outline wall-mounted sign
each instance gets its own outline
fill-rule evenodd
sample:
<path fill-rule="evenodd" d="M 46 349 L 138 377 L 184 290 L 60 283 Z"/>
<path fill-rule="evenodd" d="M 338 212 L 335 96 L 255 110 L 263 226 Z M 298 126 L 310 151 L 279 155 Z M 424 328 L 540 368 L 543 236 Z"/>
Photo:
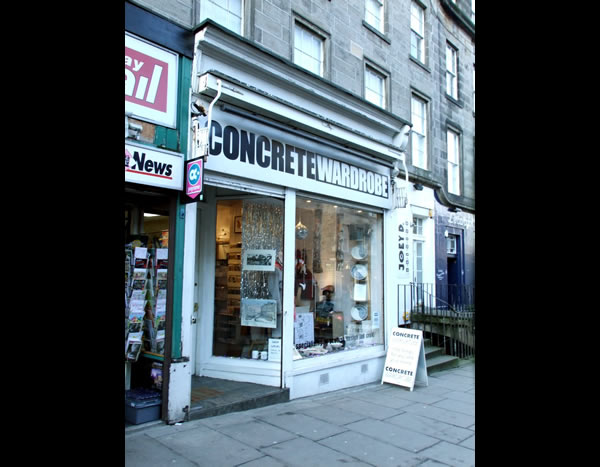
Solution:
<path fill-rule="evenodd" d="M 398 284 L 409 284 L 412 280 L 412 266 L 411 248 L 412 242 L 411 238 L 413 221 L 411 207 L 407 207 L 394 209 L 389 212 L 390 223 L 389 234 L 392 239 L 392 245 L 393 253 L 392 257 L 394 270 L 394 275 Z"/>
<path fill-rule="evenodd" d="M 208 158 L 205 166 L 205 170 L 214 171 L 322 194 L 385 208 L 391 207 L 390 184 L 390 168 L 373 162 L 349 153 L 340 148 L 314 138 L 310 139 L 291 132 L 285 132 L 249 119 L 242 120 L 232 115 L 213 109 L 217 115 L 213 117 L 209 139 Z"/>
<path fill-rule="evenodd" d="M 135 183 L 177 190 L 183 190 L 183 173 L 184 169 L 183 154 L 131 143 L 125 143 L 125 181 Z"/>
<path fill-rule="evenodd" d="M 186 162 L 186 195 L 191 198 L 194 199 L 202 193 L 203 189 L 203 161 L 202 157 L 197 159 L 191 160 Z"/>
<path fill-rule="evenodd" d="M 398 327 L 392 330 L 384 366 L 384 370 L 382 378 L 382 383 L 386 382 L 389 383 L 409 387 L 412 392 L 416 380 L 428 386 L 428 378 L 426 366 L 422 331 Z"/>
<path fill-rule="evenodd" d="M 125 33 L 125 112 L 133 117 L 162 125 L 171 128 L 176 128 L 178 58 L 176 54 Z"/>

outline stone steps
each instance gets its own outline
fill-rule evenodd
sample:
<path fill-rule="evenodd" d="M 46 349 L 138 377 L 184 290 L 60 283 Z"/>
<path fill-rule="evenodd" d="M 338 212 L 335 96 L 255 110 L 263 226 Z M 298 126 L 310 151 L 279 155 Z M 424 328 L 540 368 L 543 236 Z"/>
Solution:
<path fill-rule="evenodd" d="M 433 346 L 430 339 L 424 339 L 424 345 L 426 365 L 428 375 L 445 369 L 458 367 L 460 362 L 458 357 L 450 356 L 444 354 L 444 348 Z"/>

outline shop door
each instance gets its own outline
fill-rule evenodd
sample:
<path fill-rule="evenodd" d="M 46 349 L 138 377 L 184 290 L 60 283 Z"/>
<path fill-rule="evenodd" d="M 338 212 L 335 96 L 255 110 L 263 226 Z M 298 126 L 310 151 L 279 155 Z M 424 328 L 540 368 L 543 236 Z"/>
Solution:
<path fill-rule="evenodd" d="M 449 243 L 447 260 L 448 284 L 448 291 L 447 295 L 449 304 L 453 306 L 461 305 L 462 264 L 462 260 L 461 256 L 462 252 L 461 243 L 461 237 L 457 235 L 448 236 L 450 240 Z"/>
<path fill-rule="evenodd" d="M 205 361 L 203 375 L 281 387 L 282 320 L 284 203 L 284 199 L 240 193 L 233 194 L 228 190 L 230 196 L 216 197 L 215 252 L 213 269 L 214 279 L 214 301 L 212 309 L 212 325 L 212 347 L 209 360 Z"/>

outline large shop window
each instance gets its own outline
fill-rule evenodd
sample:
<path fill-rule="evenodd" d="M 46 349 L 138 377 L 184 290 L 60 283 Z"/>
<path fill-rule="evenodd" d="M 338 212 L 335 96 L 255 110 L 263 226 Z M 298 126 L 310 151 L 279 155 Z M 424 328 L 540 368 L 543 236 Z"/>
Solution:
<path fill-rule="evenodd" d="M 306 358 L 383 344 L 383 257 L 382 214 L 302 197 L 297 197 L 296 224 L 295 314 L 294 321 L 294 359 Z"/>
<path fill-rule="evenodd" d="M 245 200 L 222 200 L 217 202 L 215 294 L 213 345 L 213 355 L 268 360 L 269 339 L 280 340 L 282 335 L 282 296 L 284 201 L 277 199 L 257 197 Z"/>

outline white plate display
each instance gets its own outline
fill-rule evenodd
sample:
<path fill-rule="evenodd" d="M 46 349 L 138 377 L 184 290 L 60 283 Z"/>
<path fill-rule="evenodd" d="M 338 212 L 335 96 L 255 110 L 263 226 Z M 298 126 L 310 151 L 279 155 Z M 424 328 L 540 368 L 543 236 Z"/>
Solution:
<path fill-rule="evenodd" d="M 362 280 L 366 278 L 368 273 L 366 265 L 362 264 L 357 264 L 352 268 L 351 273 L 352 277 L 357 280 Z"/>
<path fill-rule="evenodd" d="M 353 258 L 357 260 L 361 260 L 367 257 L 367 252 L 363 245 L 357 245 L 351 249 L 351 254 Z"/>
<path fill-rule="evenodd" d="M 368 314 L 368 311 L 366 306 L 362 305 L 356 305 L 352 307 L 351 311 L 351 315 L 353 319 L 357 321 L 361 321 L 367 318 Z"/>

